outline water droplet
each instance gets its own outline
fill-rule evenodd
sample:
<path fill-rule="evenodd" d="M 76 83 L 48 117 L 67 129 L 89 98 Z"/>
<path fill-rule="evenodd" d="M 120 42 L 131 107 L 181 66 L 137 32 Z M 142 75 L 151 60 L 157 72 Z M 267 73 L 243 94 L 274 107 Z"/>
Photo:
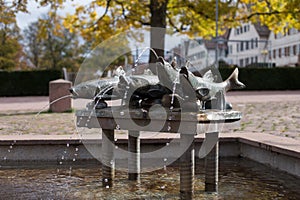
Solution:
<path fill-rule="evenodd" d="M 161 186 L 161 189 L 165 189 L 165 186 Z"/>
<path fill-rule="evenodd" d="M 172 106 L 171 105 L 170 110 L 173 110 L 174 107 Z"/>
<path fill-rule="evenodd" d="M 66 152 L 68 151 L 64 150 L 64 154 L 68 153 Z"/>
<path fill-rule="evenodd" d="M 12 145 L 8 148 L 12 149 L 14 147 Z"/>
<path fill-rule="evenodd" d="M 116 138 L 114 139 L 115 143 L 118 139 Z"/>
<path fill-rule="evenodd" d="M 59 164 L 62 165 L 62 161 L 60 161 Z"/>
<path fill-rule="evenodd" d="M 8 148 L 8 152 L 11 152 L 10 148 L 9 150 Z"/>
<path fill-rule="evenodd" d="M 2 159 L 6 160 L 8 158 L 5 157 Z"/>
<path fill-rule="evenodd" d="M 78 151 L 78 148 L 75 148 L 75 151 Z"/>
<path fill-rule="evenodd" d="M 74 156 L 78 156 L 79 155 L 75 153 Z"/>
<path fill-rule="evenodd" d="M 113 165 L 114 163 L 113 159 L 112 161 L 111 159 L 110 164 Z"/>
<path fill-rule="evenodd" d="M 86 122 L 85 126 L 87 127 L 88 125 Z"/>
<path fill-rule="evenodd" d="M 121 117 L 122 116 L 125 114 L 122 110 L 120 113 Z"/>
<path fill-rule="evenodd" d="M 108 182 L 108 179 L 104 179 L 104 182 Z"/>
<path fill-rule="evenodd" d="M 163 170 L 167 170 L 167 168 L 165 164 L 163 168 L 165 169 Z"/>
<path fill-rule="evenodd" d="M 67 143 L 67 147 L 69 147 L 69 143 Z"/>
<path fill-rule="evenodd" d="M 14 143 L 16 143 L 16 140 L 14 140 Z"/>
<path fill-rule="evenodd" d="M 120 130 L 120 126 L 118 124 L 116 127 L 116 130 Z"/>
<path fill-rule="evenodd" d="M 167 160 L 167 158 L 164 158 L 164 162 L 168 161 Z"/>
<path fill-rule="evenodd" d="M 75 160 L 77 159 L 73 158 L 73 162 L 77 161 Z"/>
<path fill-rule="evenodd" d="M 126 89 L 130 89 L 130 87 L 128 86 L 126 86 Z"/>
<path fill-rule="evenodd" d="M 107 184 L 106 188 L 109 189 L 109 186 Z"/>
<path fill-rule="evenodd" d="M 166 143 L 166 146 L 169 146 L 169 143 Z"/>
<path fill-rule="evenodd" d="M 62 156 L 61 159 L 64 160 L 64 156 Z"/>
<path fill-rule="evenodd" d="M 118 146 L 115 146 L 115 149 L 118 149 Z"/>

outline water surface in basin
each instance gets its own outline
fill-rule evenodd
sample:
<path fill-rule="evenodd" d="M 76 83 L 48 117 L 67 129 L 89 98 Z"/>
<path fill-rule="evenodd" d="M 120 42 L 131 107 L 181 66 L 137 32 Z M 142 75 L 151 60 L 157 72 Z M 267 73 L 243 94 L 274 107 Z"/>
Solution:
<path fill-rule="evenodd" d="M 179 167 L 171 167 L 153 172 L 141 174 L 141 179 L 140 183 L 127 180 L 127 173 L 116 171 L 114 188 L 103 188 L 101 181 L 101 167 L 95 164 L 91 165 L 78 165 L 68 166 L 58 165 L 27 167 L 2 167 L 0 170 L 0 199 L 105 199 L 109 200 L 114 199 L 179 199 Z M 300 199 L 300 192 L 299 188 L 300 182 L 298 178 L 246 159 L 228 158 L 220 160 L 219 185 L 219 194 L 208 194 L 204 192 L 204 167 L 203 162 L 198 162 L 196 166 L 195 195 L 195 199 L 295 199 Z"/>

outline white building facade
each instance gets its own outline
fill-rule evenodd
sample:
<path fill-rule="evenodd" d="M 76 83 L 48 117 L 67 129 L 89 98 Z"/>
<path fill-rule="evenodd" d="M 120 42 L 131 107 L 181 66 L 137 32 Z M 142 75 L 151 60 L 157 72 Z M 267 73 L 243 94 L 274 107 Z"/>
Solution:
<path fill-rule="evenodd" d="M 187 48 L 186 49 L 186 57 L 190 62 L 193 66 L 199 69 L 207 67 L 212 65 L 215 63 L 216 53 L 216 41 L 212 40 L 207 40 L 200 38 L 198 38 L 194 40 L 190 40 L 190 41 Z M 225 44 L 224 43 L 218 45 L 218 60 L 226 60 L 226 54 L 227 48 Z"/>
<path fill-rule="evenodd" d="M 230 31 L 227 42 L 228 48 L 228 54 L 227 56 L 228 64 L 232 65 L 236 65 L 240 67 L 244 67 L 259 63 L 269 63 L 270 61 L 268 54 L 270 50 L 270 42 L 268 41 L 270 32 L 266 27 L 258 25 L 248 24 L 242 24 L 241 26 L 234 28 L 230 29 Z"/>
<path fill-rule="evenodd" d="M 278 66 L 299 66 L 300 62 L 300 31 L 292 28 L 293 29 L 287 29 L 283 32 L 285 33 L 280 33 L 276 34 L 272 32 L 270 34 L 269 39 L 271 42 L 272 46 L 271 51 L 269 51 L 270 60 L 271 58 L 274 64 L 275 62 L 277 67 Z"/>

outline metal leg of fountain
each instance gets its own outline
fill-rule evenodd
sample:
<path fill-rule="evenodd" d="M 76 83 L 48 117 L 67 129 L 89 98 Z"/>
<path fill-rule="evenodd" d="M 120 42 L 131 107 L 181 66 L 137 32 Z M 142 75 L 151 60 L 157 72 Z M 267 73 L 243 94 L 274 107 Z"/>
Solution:
<path fill-rule="evenodd" d="M 195 163 L 194 154 L 194 135 L 192 134 L 181 134 L 180 137 L 180 145 L 184 152 L 180 159 L 180 198 L 183 200 L 193 199 L 194 187 L 194 167 Z"/>
<path fill-rule="evenodd" d="M 102 186 L 108 188 L 113 186 L 114 177 L 115 173 L 115 169 L 114 150 L 114 130 L 106 129 L 102 129 Z"/>
<path fill-rule="evenodd" d="M 139 180 L 140 178 L 140 144 L 139 131 L 134 131 L 130 130 L 129 132 L 128 130 L 128 150 L 129 154 L 128 159 L 128 179 L 131 180 Z"/>
<path fill-rule="evenodd" d="M 218 167 L 219 161 L 218 163 L 219 155 L 219 142 L 217 142 L 210 152 L 209 152 L 205 158 L 205 191 L 208 192 L 218 192 Z M 208 134 L 215 134 L 217 138 L 218 136 L 219 132 L 213 132 L 209 133 L 205 133 Z"/>

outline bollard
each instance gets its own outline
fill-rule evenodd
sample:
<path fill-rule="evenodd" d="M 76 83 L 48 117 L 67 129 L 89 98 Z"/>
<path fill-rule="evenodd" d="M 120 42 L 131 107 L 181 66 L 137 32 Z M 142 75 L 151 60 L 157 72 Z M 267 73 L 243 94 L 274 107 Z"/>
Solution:
<path fill-rule="evenodd" d="M 128 131 L 128 154 L 129 152 L 128 161 L 128 179 L 131 180 L 135 180 L 139 181 L 140 177 L 140 144 L 139 131 Z"/>
<path fill-rule="evenodd" d="M 113 186 L 113 185 L 115 170 L 114 147 L 114 130 L 106 129 L 102 129 L 102 186 L 106 188 L 109 188 Z"/>
<path fill-rule="evenodd" d="M 50 81 L 49 84 L 49 96 L 50 110 L 53 112 L 61 112 L 70 111 L 72 108 L 72 99 L 70 98 L 64 98 L 61 97 L 67 97 L 65 96 L 70 95 L 69 89 L 72 85 L 73 84 L 69 81 L 68 81 L 61 79 L 57 79 L 59 80 Z M 62 99 L 61 100 L 57 100 L 59 99 L 62 98 Z M 53 101 L 57 101 L 56 100 L 58 101 L 56 102 Z M 53 103 L 51 103 L 51 102 L 55 102 Z"/>

